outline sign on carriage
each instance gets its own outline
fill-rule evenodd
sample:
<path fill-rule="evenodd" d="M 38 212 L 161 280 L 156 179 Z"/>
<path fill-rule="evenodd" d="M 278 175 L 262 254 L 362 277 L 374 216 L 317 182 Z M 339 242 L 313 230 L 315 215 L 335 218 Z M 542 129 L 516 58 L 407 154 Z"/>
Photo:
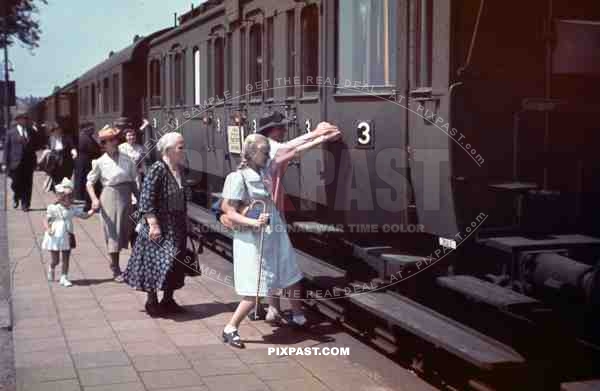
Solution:
<path fill-rule="evenodd" d="M 241 154 L 242 150 L 242 144 L 240 128 L 239 126 L 228 126 L 227 131 L 228 141 L 228 145 L 229 153 Z"/>

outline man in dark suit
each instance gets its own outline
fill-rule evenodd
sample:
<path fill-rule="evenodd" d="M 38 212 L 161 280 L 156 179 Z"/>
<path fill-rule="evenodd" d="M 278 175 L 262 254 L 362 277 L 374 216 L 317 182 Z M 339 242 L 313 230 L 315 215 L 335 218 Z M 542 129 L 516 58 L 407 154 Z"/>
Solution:
<path fill-rule="evenodd" d="M 6 168 L 11 179 L 11 188 L 13 192 L 13 208 L 18 208 L 20 202 L 23 211 L 28 211 L 30 207 L 33 181 L 33 174 L 36 164 L 36 157 L 35 152 L 39 143 L 37 139 L 38 135 L 29 125 L 29 117 L 25 114 L 18 114 L 15 119 L 18 124 L 7 131 L 6 135 L 4 156 Z"/>
<path fill-rule="evenodd" d="M 91 206 L 91 201 L 86 189 L 87 175 L 91 169 L 91 164 L 92 160 L 99 158 L 102 152 L 101 147 L 96 139 L 94 126 L 93 123 L 84 123 L 82 126 L 78 139 L 78 157 L 75 161 L 75 198 L 81 201 L 85 201 L 85 210 L 89 210 Z M 99 188 L 97 188 L 97 193 L 99 193 Z"/>

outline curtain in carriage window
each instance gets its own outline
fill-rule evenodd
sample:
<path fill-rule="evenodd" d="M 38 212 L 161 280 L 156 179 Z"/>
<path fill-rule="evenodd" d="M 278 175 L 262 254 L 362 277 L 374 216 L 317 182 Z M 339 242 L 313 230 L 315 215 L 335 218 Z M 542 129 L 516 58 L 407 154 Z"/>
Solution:
<path fill-rule="evenodd" d="M 398 6 L 396 0 L 339 0 L 338 5 L 338 81 L 341 84 L 349 80 L 353 85 L 357 82 L 363 85 L 383 87 L 391 87 L 396 85 L 396 61 Z"/>

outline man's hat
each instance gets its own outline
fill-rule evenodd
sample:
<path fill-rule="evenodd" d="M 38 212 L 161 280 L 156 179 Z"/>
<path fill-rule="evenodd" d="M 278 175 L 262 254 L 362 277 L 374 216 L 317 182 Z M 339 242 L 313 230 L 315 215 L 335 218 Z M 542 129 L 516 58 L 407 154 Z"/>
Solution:
<path fill-rule="evenodd" d="M 259 121 L 259 125 L 257 131 L 257 132 L 262 134 L 269 129 L 275 127 L 285 127 L 289 122 L 281 113 L 277 111 L 270 112 L 272 113 L 267 112 L 263 116 Z"/>

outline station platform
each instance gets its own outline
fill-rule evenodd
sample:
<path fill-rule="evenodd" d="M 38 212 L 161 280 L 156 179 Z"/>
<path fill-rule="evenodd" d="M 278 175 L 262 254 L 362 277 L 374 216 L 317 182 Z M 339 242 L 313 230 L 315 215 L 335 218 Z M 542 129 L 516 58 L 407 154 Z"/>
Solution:
<path fill-rule="evenodd" d="M 5 222 L 8 235 L 9 258 L 14 271 L 12 296 L 14 357 L 18 390 L 108 391 L 169 390 L 191 391 L 282 390 L 288 391 L 365 390 L 374 391 L 397 390 L 435 390 L 432 386 L 318 315 L 308 313 L 312 326 L 306 331 L 272 327 L 263 322 L 244 321 L 239 330 L 247 348 L 240 350 L 224 345 L 219 337 L 239 300 L 232 287 L 233 268 L 230 262 L 207 250 L 200 257 L 206 268 L 204 277 L 186 277 L 186 286 L 175 293 L 175 300 L 188 311 L 184 314 L 162 318 L 151 318 L 144 311 L 145 294 L 112 281 L 98 214 L 87 220 L 74 219 L 78 247 L 72 251 L 70 277 L 73 287 L 64 287 L 45 279 L 50 254 L 40 250 L 46 205 L 54 201 L 54 194 L 41 191 L 45 174 L 35 173 L 32 210 L 27 213 L 11 208 L 12 195 L 7 193 L 8 205 Z M 269 347 L 349 347 L 349 356 L 268 355 Z M 121 268 L 125 268 L 130 252 L 121 252 Z"/>

